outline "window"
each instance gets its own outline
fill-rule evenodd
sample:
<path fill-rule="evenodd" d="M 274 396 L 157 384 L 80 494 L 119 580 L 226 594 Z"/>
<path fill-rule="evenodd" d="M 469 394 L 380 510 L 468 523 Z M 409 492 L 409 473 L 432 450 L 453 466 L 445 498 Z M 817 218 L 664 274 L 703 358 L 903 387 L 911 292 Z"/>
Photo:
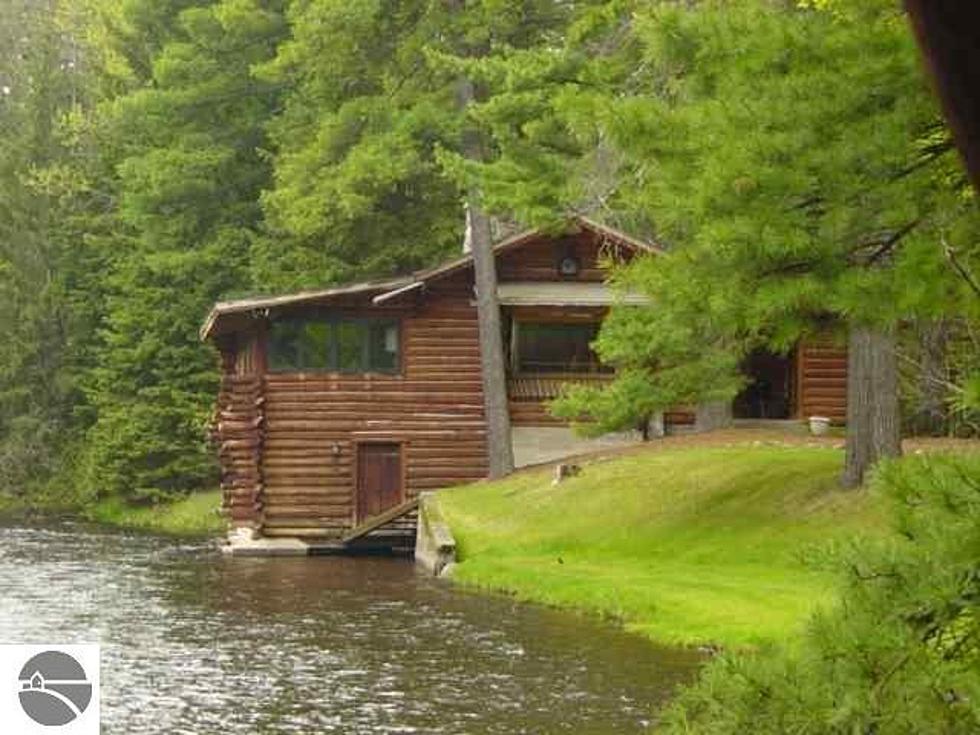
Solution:
<path fill-rule="evenodd" d="M 274 372 L 313 371 L 326 371 L 348 373 L 366 373 L 370 372 L 397 373 L 400 367 L 400 332 L 398 322 L 390 320 L 344 318 L 324 319 L 310 318 L 282 320 L 272 323 L 269 334 L 269 368 Z"/>
<path fill-rule="evenodd" d="M 545 323 L 515 322 L 513 326 L 514 332 L 512 344 L 512 366 L 519 373 L 589 373 L 606 371 L 590 345 L 596 339 L 600 325 L 596 323 Z"/>

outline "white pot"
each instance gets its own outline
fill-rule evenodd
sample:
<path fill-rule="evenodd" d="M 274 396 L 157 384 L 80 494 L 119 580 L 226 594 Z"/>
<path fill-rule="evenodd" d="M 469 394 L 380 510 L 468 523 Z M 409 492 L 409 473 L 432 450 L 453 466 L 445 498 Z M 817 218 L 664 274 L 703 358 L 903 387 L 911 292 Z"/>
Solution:
<path fill-rule="evenodd" d="M 811 416 L 809 419 L 809 426 L 811 434 L 817 436 L 825 435 L 829 432 L 831 420 L 827 417 L 819 416 Z"/>

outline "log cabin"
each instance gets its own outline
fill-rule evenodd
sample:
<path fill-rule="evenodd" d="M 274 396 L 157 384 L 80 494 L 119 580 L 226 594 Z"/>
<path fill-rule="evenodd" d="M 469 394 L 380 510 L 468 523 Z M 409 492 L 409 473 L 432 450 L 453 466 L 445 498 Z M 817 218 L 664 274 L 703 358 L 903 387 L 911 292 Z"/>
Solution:
<path fill-rule="evenodd" d="M 483 479 L 488 469 L 472 257 L 467 254 L 451 262 L 407 277 L 272 297 L 217 303 L 200 332 L 220 352 L 222 376 L 212 433 L 220 454 L 224 508 L 234 529 L 265 537 L 335 539 L 345 543 L 392 543 L 409 538 L 414 527 L 414 505 L 421 492 Z M 583 441 L 547 412 L 547 403 L 569 382 L 603 383 L 614 376 L 591 349 L 602 319 L 614 302 L 647 303 L 637 295 L 615 294 L 606 282 L 607 268 L 639 256 L 659 257 L 661 248 L 585 218 L 577 218 L 564 236 L 528 230 L 494 245 L 508 369 L 508 397 L 516 462 L 519 467 L 636 439 L 625 434 Z M 846 359 L 839 347 L 828 341 L 810 341 L 785 356 L 754 353 L 745 366 L 756 378 L 733 404 L 736 418 L 781 419 L 819 414 L 843 421 Z M 681 407 L 662 416 L 666 432 L 693 430 L 698 425 L 696 409 Z"/>

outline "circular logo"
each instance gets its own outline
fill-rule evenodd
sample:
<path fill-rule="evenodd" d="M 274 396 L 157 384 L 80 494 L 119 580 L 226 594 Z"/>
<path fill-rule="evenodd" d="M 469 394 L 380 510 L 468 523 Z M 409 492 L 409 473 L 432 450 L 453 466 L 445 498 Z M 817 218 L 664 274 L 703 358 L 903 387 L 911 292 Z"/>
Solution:
<path fill-rule="evenodd" d="M 58 651 L 47 651 L 32 657 L 24 666 L 19 675 L 20 686 L 19 697 L 22 708 L 31 719 L 44 726 L 61 726 L 72 722 L 86 710 L 92 698 L 92 685 L 87 679 L 84 669 L 73 657 Z"/>

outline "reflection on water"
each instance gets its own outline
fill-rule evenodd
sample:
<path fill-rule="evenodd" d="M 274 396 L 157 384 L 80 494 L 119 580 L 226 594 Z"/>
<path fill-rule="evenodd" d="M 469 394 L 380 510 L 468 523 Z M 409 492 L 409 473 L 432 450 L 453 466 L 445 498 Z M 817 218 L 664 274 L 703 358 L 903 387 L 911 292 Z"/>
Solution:
<path fill-rule="evenodd" d="M 648 730 L 652 714 L 677 685 L 693 677 L 698 661 L 692 653 L 657 649 L 636 637 L 574 615 L 463 592 L 420 574 L 405 560 L 377 558 L 225 559 L 210 546 L 64 525 L 46 528 L 0 528 L 0 643 L 102 643 L 103 733 L 624 733 Z"/>

